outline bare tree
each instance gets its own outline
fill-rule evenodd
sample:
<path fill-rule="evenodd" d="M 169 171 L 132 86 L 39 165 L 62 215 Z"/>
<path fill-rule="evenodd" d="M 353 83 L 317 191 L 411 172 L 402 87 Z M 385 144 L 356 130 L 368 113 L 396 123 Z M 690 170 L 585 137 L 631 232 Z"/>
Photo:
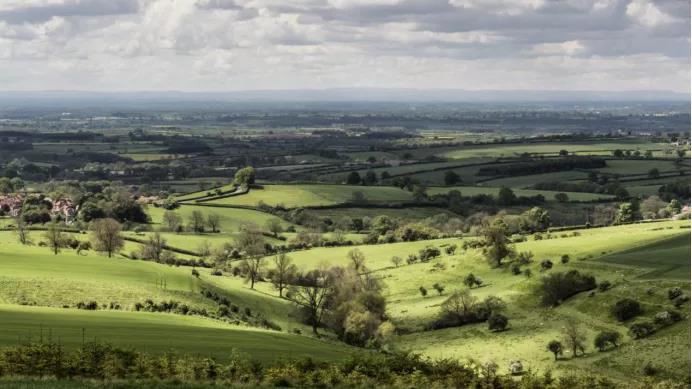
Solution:
<path fill-rule="evenodd" d="M 391 258 L 391 262 L 396 266 L 394 267 L 399 267 L 403 261 L 404 260 L 400 257 L 398 256 L 394 256 Z"/>
<path fill-rule="evenodd" d="M 161 262 L 166 244 L 166 240 L 160 235 L 161 234 L 157 232 L 149 236 L 146 244 L 142 248 L 142 257 L 147 259 L 151 259 L 157 262 Z"/>
<path fill-rule="evenodd" d="M 312 327 L 313 333 L 317 334 L 317 328 L 321 325 L 326 308 L 326 304 L 331 293 L 332 287 L 330 279 L 326 273 L 316 270 L 309 273 L 305 285 L 295 286 L 290 288 L 287 294 L 287 298 L 305 309 L 308 316 L 307 318 L 309 323 Z"/>
<path fill-rule="evenodd" d="M 163 215 L 163 223 L 168 231 L 174 232 L 178 231 L 179 228 L 182 223 L 182 219 L 179 214 L 170 210 L 166 210 Z"/>
<path fill-rule="evenodd" d="M 281 221 L 277 218 L 273 218 L 266 221 L 266 226 L 265 224 L 266 229 L 274 235 L 274 237 L 278 237 L 279 233 L 283 232 L 283 228 L 281 224 Z"/>
<path fill-rule="evenodd" d="M 255 226 L 250 225 L 244 227 L 239 235 L 236 239 L 236 245 L 243 254 L 244 255 L 243 266 L 246 272 L 246 276 L 251 285 L 251 289 L 254 289 L 255 282 L 260 278 L 264 263 L 265 247 L 264 237 L 259 230 L 255 228 Z"/>
<path fill-rule="evenodd" d="M 196 210 L 191 213 L 189 221 L 189 225 L 191 230 L 196 233 L 199 233 L 204 231 L 205 220 L 203 215 L 201 211 Z"/>
<path fill-rule="evenodd" d="M 274 257 L 274 262 L 275 266 L 274 273 L 272 278 L 272 282 L 276 288 L 279 292 L 279 296 L 283 298 L 283 291 L 294 277 L 296 270 L 296 266 L 292 264 L 291 258 L 284 253 L 280 253 Z"/>
<path fill-rule="evenodd" d="M 207 224 L 213 233 L 219 232 L 219 228 L 221 219 L 219 215 L 215 213 L 212 213 L 207 216 Z"/>
<path fill-rule="evenodd" d="M 64 234 L 56 222 L 52 221 L 48 226 L 47 230 L 44 233 L 44 237 L 48 240 L 48 245 L 56 256 L 60 251 L 60 249 L 64 243 L 65 239 Z"/>
<path fill-rule="evenodd" d="M 25 245 L 30 243 L 27 225 L 20 213 L 15 219 L 16 229 L 18 239 L 21 244 Z"/>
<path fill-rule="evenodd" d="M 576 357 L 579 350 L 584 355 L 584 344 L 586 337 L 582 330 L 579 327 L 573 320 L 568 320 L 563 330 L 563 335 L 566 345 L 571 348 L 573 352 L 573 356 Z"/>
<path fill-rule="evenodd" d="M 92 241 L 95 251 L 106 252 L 109 258 L 112 257 L 112 254 L 123 247 L 124 242 L 120 234 L 122 227 L 117 221 L 111 218 L 107 218 L 103 219 L 98 219 L 91 223 L 91 233 Z"/>
<path fill-rule="evenodd" d="M 347 256 L 350 261 L 353 268 L 356 272 L 361 272 L 365 270 L 365 256 L 358 248 L 354 248 L 348 252 Z"/>
<path fill-rule="evenodd" d="M 477 302 L 477 298 L 471 294 L 469 289 L 465 289 L 462 291 L 456 291 L 446 300 L 442 303 L 441 307 L 443 311 L 453 314 L 460 318 L 466 317 L 471 311 Z"/>

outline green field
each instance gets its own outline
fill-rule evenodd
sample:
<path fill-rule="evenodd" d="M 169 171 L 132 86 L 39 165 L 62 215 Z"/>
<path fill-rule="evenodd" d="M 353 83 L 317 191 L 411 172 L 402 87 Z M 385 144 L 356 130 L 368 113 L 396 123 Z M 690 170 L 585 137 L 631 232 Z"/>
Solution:
<path fill-rule="evenodd" d="M 649 268 L 653 271 L 643 276 L 647 278 L 659 278 L 670 279 L 689 280 L 690 276 L 690 237 L 688 233 L 683 235 L 627 250 L 600 258 L 599 261 L 618 264 Z"/>
<path fill-rule="evenodd" d="M 497 197 L 500 187 L 472 186 L 454 186 L 450 187 L 432 187 L 428 188 L 427 192 L 429 195 L 442 194 L 446 194 L 450 191 L 457 190 L 464 196 L 489 195 Z M 571 201 L 591 201 L 603 199 L 612 199 L 614 196 L 603 194 L 577 192 L 562 192 L 566 193 Z M 554 195 L 561 192 L 554 191 L 535 190 L 525 189 L 515 189 L 514 192 L 516 196 L 530 196 L 543 195 L 547 201 L 555 201 Z"/>
<path fill-rule="evenodd" d="M 249 209 L 232 208 L 199 206 L 183 204 L 173 211 L 181 216 L 185 225 L 187 225 L 193 211 L 200 211 L 205 217 L 212 213 L 220 216 L 220 229 L 223 234 L 227 234 L 237 232 L 240 227 L 249 223 L 253 223 L 261 227 L 269 220 L 278 218 L 276 216 L 266 213 Z M 150 206 L 147 211 L 151 217 L 153 223 L 160 226 L 162 222 L 165 209 Z M 287 227 L 291 224 L 281 219 L 282 226 Z"/>
<path fill-rule="evenodd" d="M 546 156 L 553 155 L 558 155 L 560 150 L 566 150 L 570 153 L 574 153 L 578 155 L 612 155 L 612 151 L 617 149 L 626 150 L 640 150 L 642 153 L 647 150 L 659 150 L 671 147 L 667 144 L 661 143 L 619 141 L 619 142 L 550 143 L 518 144 L 490 145 L 460 147 L 455 150 L 445 151 L 437 155 L 444 158 L 461 159 L 484 157 L 515 157 L 525 153 L 538 154 Z"/>
<path fill-rule="evenodd" d="M 403 258 L 430 244 L 439 247 L 461 242 L 459 238 L 419 242 L 358 246 L 367 258 L 367 266 L 385 283 L 389 314 L 396 323 L 412 333 L 398 337 L 395 343 L 398 348 L 419 352 L 432 357 L 473 358 L 480 361 L 493 360 L 504 366 L 514 359 L 520 359 L 534 369 L 552 369 L 566 372 L 575 369 L 604 373 L 603 360 L 612 360 L 615 378 L 627 380 L 632 374 L 638 374 L 644 359 L 663 363 L 665 353 L 672 342 L 679 342 L 673 348 L 681 352 L 689 348 L 689 323 L 678 324 L 642 342 L 627 340 L 623 348 L 607 353 L 598 353 L 588 344 L 587 357 L 554 363 L 551 354 L 545 351 L 545 343 L 559 336 L 564 320 L 577 320 L 591 338 L 601 329 L 614 329 L 626 335 L 626 329 L 611 317 L 608 309 L 617 299 L 634 295 L 645 301 L 647 316 L 671 306 L 663 292 L 670 286 L 677 285 L 689 290 L 689 256 L 680 255 L 689 252 L 689 230 L 680 227 L 689 225 L 689 221 L 666 222 L 580 230 L 578 236 L 553 234 L 553 239 L 536 241 L 532 240 L 514 245 L 518 251 L 532 251 L 536 258 L 530 267 L 535 275 L 532 279 L 512 275 L 508 269 L 490 269 L 477 250 L 461 251 L 452 256 L 445 255 L 430 262 L 394 267 L 389 260 L 394 254 Z M 452 290 L 464 288 L 460 280 L 470 272 L 482 277 L 486 286 L 472 290 L 479 299 L 489 295 L 501 296 L 509 305 L 510 331 L 491 334 L 483 324 L 433 331 L 421 331 L 423 326 L 434 318 L 442 302 Z M 583 294 L 572 299 L 555 310 L 539 308 L 531 291 L 541 274 L 539 261 L 550 258 L 556 265 L 552 271 L 577 269 L 595 274 L 598 280 L 609 280 L 617 287 L 591 298 Z M 290 254 L 296 263 L 303 268 L 347 263 L 346 253 L 352 248 L 319 248 Z M 640 262 L 616 263 L 601 259 L 632 250 L 647 250 L 653 244 L 669 247 L 671 240 L 675 243 L 671 250 L 657 252 L 667 259 L 656 264 Z M 689 369 L 689 357 L 662 366 L 667 376 L 679 378 L 683 368 Z M 431 289 L 434 283 L 445 284 L 446 292 L 440 297 Z M 660 269 L 667 270 L 665 280 L 649 279 Z M 422 297 L 417 291 L 421 285 L 431 290 L 427 297 Z M 569 254 L 572 260 L 564 266 L 558 259 L 564 254 Z M 649 297 L 645 291 L 653 287 L 661 292 Z M 669 272 L 671 262 L 678 267 L 675 273 Z M 440 270 L 435 264 L 441 264 L 445 270 Z"/>
<path fill-rule="evenodd" d="M 512 177 L 508 177 L 484 181 L 483 185 L 499 187 L 504 186 L 512 188 L 525 188 L 532 187 L 534 184 L 546 182 L 547 183 L 564 181 L 583 180 L 587 179 L 588 173 L 577 171 L 565 171 L 563 172 L 557 172 L 531 175 L 527 175 Z"/>
<path fill-rule="evenodd" d="M 237 352 L 262 361 L 273 361 L 284 358 L 298 358 L 309 357 L 319 360 L 338 360 L 358 351 L 352 348 L 307 337 L 240 326 L 235 326 L 204 318 L 171 314 L 136 312 L 102 311 L 83 311 L 68 309 L 0 305 L 1 326 L 0 345 L 12 345 L 21 340 L 40 340 L 41 332 L 45 341 L 49 336 L 68 348 L 75 348 L 82 344 L 82 328 L 86 341 L 96 340 L 151 353 L 164 353 L 170 351 L 182 354 L 194 354 L 212 356 L 222 361 Z"/>
<path fill-rule="evenodd" d="M 413 198 L 410 192 L 394 187 L 366 186 L 324 185 L 309 185 L 264 185 L 264 189 L 252 189 L 246 194 L 205 202 L 210 204 L 256 206 L 261 202 L 272 206 L 281 205 L 291 208 L 298 207 L 332 205 L 352 201 L 354 192 L 362 192 L 367 202 L 394 202 L 409 201 Z"/>

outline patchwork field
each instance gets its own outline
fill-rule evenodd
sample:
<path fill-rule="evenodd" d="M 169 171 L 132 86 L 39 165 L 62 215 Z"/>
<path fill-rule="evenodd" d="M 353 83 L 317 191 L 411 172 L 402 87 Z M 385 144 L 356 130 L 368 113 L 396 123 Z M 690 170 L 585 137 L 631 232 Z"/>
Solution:
<path fill-rule="evenodd" d="M 499 191 L 502 187 L 474 186 L 453 186 L 449 187 L 430 187 L 427 191 L 428 195 L 441 194 L 445 194 L 453 190 L 458 190 L 463 196 L 486 195 L 497 197 Z M 613 199 L 612 195 L 590 193 L 576 192 L 562 192 L 567 194 L 570 201 L 591 201 L 605 199 Z M 560 192 L 553 191 L 522 189 L 517 189 L 513 192 L 518 196 L 530 196 L 543 195 L 547 201 L 555 201 L 555 195 Z"/>
<path fill-rule="evenodd" d="M 252 189 L 246 194 L 206 202 L 207 204 L 257 206 L 261 202 L 272 206 L 281 205 L 291 208 L 297 207 L 330 205 L 348 202 L 353 200 L 354 192 L 360 192 L 364 195 L 367 202 L 409 201 L 413 198 L 410 192 L 393 187 L 363 186 L 328 185 L 306 185 L 264 185 L 264 189 Z"/>
<path fill-rule="evenodd" d="M 535 154 L 547 156 L 554 156 L 558 155 L 560 150 L 566 150 L 570 153 L 581 155 L 612 155 L 612 152 L 617 149 L 626 150 L 639 150 L 643 152 L 647 150 L 657 150 L 670 149 L 670 145 L 652 143 L 619 141 L 621 142 L 596 142 L 574 143 L 546 143 L 494 145 L 474 146 L 460 147 L 456 150 L 442 152 L 439 156 L 444 158 L 459 159 L 486 157 L 511 157 L 518 156 L 524 153 Z"/>

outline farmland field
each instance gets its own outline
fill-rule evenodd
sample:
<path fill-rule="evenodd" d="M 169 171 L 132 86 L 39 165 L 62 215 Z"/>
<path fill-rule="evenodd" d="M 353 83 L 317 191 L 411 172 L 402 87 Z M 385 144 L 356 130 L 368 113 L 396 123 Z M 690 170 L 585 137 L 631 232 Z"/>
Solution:
<path fill-rule="evenodd" d="M 207 204 L 230 205 L 256 206 L 261 202 L 272 206 L 281 205 L 291 208 L 295 207 L 316 206 L 338 204 L 353 201 L 353 192 L 362 192 L 367 202 L 394 202 L 407 201 L 412 199 L 411 193 L 394 187 L 354 186 L 332 185 L 264 185 L 264 189 L 251 189 L 248 194 L 224 198 L 207 202 Z"/>
<path fill-rule="evenodd" d="M 3 319 L 0 325 L 0 345 L 16 344 L 18 339 L 39 339 L 42 335 L 46 340 L 49 334 L 68 348 L 78 348 L 82 343 L 82 328 L 87 341 L 105 341 L 115 345 L 144 350 L 151 353 L 160 354 L 174 350 L 181 353 L 210 355 L 222 361 L 230 357 L 234 351 L 262 361 L 269 361 L 285 358 L 311 357 L 317 360 L 332 360 L 341 359 L 357 350 L 310 338 L 247 327 L 227 325 L 210 319 L 179 315 L 136 312 L 98 311 L 94 312 L 42 307 L 27 307 L 12 305 L 0 305 L 0 314 Z"/>
<path fill-rule="evenodd" d="M 452 186 L 448 187 L 430 187 L 427 192 L 432 195 L 437 194 L 445 194 L 453 190 L 457 190 L 464 196 L 471 196 L 483 194 L 496 197 L 501 187 L 474 186 Z M 562 192 L 566 193 L 571 201 L 592 201 L 602 199 L 611 199 L 613 196 L 602 194 L 598 194 L 578 192 Z M 543 195 L 547 201 L 555 201 L 554 195 L 561 192 L 553 191 L 523 189 L 517 189 L 513 192 L 518 196 L 530 196 Z"/>

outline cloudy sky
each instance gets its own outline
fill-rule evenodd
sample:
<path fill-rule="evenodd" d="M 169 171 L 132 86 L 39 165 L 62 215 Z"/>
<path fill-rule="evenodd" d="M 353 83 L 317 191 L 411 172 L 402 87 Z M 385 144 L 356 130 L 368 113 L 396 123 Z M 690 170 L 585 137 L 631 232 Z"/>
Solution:
<path fill-rule="evenodd" d="M 468 89 L 635 90 L 651 89 L 690 92 L 690 0 L 0 0 L 0 90 L 88 90 L 107 91 L 150 90 L 218 91 L 254 89 L 296 89 L 343 87 L 463 88 Z"/>

